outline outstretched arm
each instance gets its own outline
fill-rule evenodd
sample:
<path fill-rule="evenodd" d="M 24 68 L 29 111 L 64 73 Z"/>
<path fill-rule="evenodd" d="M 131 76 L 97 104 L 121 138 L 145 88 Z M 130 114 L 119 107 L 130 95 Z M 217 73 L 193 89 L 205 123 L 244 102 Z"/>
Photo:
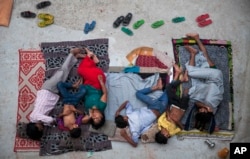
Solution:
<path fill-rule="evenodd" d="M 115 116 L 118 116 L 120 113 L 126 106 L 128 102 L 129 101 L 125 101 L 125 102 L 121 104 L 121 105 L 116 112 Z"/>
<path fill-rule="evenodd" d="M 120 133 L 123 138 L 131 145 L 134 147 L 137 147 L 137 143 L 134 142 L 131 137 L 127 134 L 126 129 L 121 129 Z"/>
<path fill-rule="evenodd" d="M 100 101 L 101 99 L 101 101 L 106 103 L 107 101 L 107 89 L 105 83 L 104 84 L 102 75 L 98 75 L 98 79 L 100 83 L 103 95 L 102 94 Z"/>

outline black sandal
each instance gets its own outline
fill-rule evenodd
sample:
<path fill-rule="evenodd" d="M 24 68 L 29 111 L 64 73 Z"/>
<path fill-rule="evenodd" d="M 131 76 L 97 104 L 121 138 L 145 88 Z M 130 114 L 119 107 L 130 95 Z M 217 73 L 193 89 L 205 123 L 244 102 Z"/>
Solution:
<path fill-rule="evenodd" d="M 37 9 L 41 9 L 51 5 L 51 2 L 49 1 L 45 1 L 38 3 L 36 6 Z"/>
<path fill-rule="evenodd" d="M 130 21 L 131 21 L 133 15 L 131 14 L 133 13 L 128 13 L 123 21 L 123 26 L 125 26 L 129 25 Z"/>
<path fill-rule="evenodd" d="M 28 11 L 23 11 L 22 13 L 21 11 L 21 16 L 24 18 L 35 18 L 36 16 L 36 14 L 32 12 Z"/>
<path fill-rule="evenodd" d="M 122 22 L 123 22 L 124 18 L 124 16 L 121 16 L 119 17 L 114 21 L 113 26 L 115 28 L 119 27 Z"/>

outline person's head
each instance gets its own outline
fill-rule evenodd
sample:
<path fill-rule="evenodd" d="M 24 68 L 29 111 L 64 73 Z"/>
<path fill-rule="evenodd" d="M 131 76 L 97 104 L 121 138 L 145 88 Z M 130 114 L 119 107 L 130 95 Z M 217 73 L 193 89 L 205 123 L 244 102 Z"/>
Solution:
<path fill-rule="evenodd" d="M 128 126 L 128 121 L 126 116 L 119 115 L 115 117 L 115 122 L 117 127 L 120 128 L 126 128 L 124 127 Z"/>
<path fill-rule="evenodd" d="M 70 132 L 70 136 L 73 138 L 77 138 L 81 136 L 81 128 L 79 127 L 77 127 L 72 129 L 68 132 Z"/>
<path fill-rule="evenodd" d="M 160 144 L 167 144 L 168 139 L 169 138 L 165 135 L 160 131 L 156 133 L 155 136 L 155 141 Z"/>
<path fill-rule="evenodd" d="M 105 123 L 105 117 L 104 113 L 103 113 L 99 110 L 95 108 L 93 108 L 90 112 L 91 117 L 89 122 L 92 126 L 94 129 L 98 129 L 104 125 Z"/>
<path fill-rule="evenodd" d="M 195 128 L 199 129 L 201 131 L 204 129 L 206 124 L 211 122 L 211 121 L 213 117 L 214 116 L 212 112 L 202 112 L 198 111 L 200 112 L 196 113 L 195 117 L 196 121 Z"/>
<path fill-rule="evenodd" d="M 31 122 L 27 124 L 26 131 L 27 136 L 31 139 L 36 140 L 40 140 L 43 135 L 43 124 L 41 123 L 33 123 Z"/>

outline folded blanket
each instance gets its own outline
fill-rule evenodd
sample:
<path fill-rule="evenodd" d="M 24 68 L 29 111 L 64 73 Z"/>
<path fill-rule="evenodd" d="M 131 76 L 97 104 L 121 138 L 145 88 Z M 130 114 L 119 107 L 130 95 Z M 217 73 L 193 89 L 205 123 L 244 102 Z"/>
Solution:
<path fill-rule="evenodd" d="M 8 27 L 10 22 L 11 14 L 12 12 L 13 0 L 0 0 L 0 26 L 4 26 Z"/>

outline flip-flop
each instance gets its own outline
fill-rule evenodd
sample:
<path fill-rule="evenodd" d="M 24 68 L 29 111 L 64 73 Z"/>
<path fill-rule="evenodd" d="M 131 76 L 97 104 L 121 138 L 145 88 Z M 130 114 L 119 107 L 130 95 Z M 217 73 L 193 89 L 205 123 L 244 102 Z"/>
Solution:
<path fill-rule="evenodd" d="M 123 27 L 122 26 L 121 30 L 128 35 L 131 36 L 133 35 L 133 33 L 129 28 Z"/>
<path fill-rule="evenodd" d="M 114 28 L 118 28 L 123 21 L 124 20 L 124 16 L 121 16 L 119 17 L 114 21 L 113 26 Z"/>
<path fill-rule="evenodd" d="M 88 30 L 91 31 L 95 28 L 96 22 L 97 21 L 92 21 L 90 25 L 89 26 Z"/>
<path fill-rule="evenodd" d="M 47 20 L 54 20 L 54 16 L 50 14 L 46 13 L 41 13 L 39 14 L 38 15 L 39 20 L 40 19 Z"/>
<path fill-rule="evenodd" d="M 158 20 L 160 21 L 157 21 L 151 24 L 151 27 L 154 28 L 158 28 L 164 24 L 164 21 L 162 20 Z"/>
<path fill-rule="evenodd" d="M 49 1 L 43 1 L 39 3 L 36 5 L 37 10 L 38 9 L 41 9 L 51 5 L 51 2 Z"/>
<path fill-rule="evenodd" d="M 133 24 L 133 28 L 136 29 L 137 29 L 145 23 L 146 22 L 142 19 L 140 20 L 139 20 Z"/>
<path fill-rule="evenodd" d="M 36 14 L 30 11 L 24 11 L 20 13 L 21 17 L 26 18 L 35 18 L 36 16 Z"/>
<path fill-rule="evenodd" d="M 90 24 L 88 23 L 86 23 L 83 31 L 84 31 L 85 34 L 88 34 L 89 30 L 89 28 Z"/>
<path fill-rule="evenodd" d="M 212 20 L 211 19 L 207 19 L 207 20 L 202 21 L 198 23 L 199 28 L 200 27 L 204 27 L 211 24 L 212 22 Z"/>
<path fill-rule="evenodd" d="M 175 23 L 179 23 L 185 21 L 185 17 L 176 17 L 172 19 L 172 22 Z"/>
<path fill-rule="evenodd" d="M 52 20 L 44 20 L 38 23 L 39 28 L 40 27 L 45 27 L 54 23 L 54 21 Z"/>
<path fill-rule="evenodd" d="M 125 17 L 122 23 L 123 26 L 128 26 L 131 20 L 133 15 L 131 14 L 133 13 L 128 13 Z"/>
<path fill-rule="evenodd" d="M 198 23 L 208 18 L 209 18 L 209 14 L 205 13 L 207 14 L 203 14 L 199 16 L 196 18 L 196 22 L 198 22 Z"/>

